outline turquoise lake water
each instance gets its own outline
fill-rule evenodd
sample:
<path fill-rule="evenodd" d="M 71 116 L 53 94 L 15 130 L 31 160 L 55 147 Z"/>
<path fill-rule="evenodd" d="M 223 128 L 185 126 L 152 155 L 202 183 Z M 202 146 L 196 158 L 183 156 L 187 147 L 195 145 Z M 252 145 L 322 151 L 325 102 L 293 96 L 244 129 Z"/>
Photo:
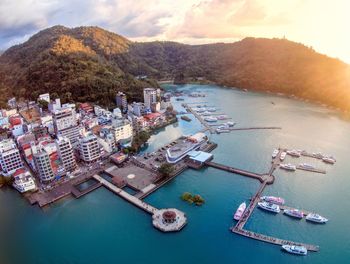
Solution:
<path fill-rule="evenodd" d="M 206 101 L 208 105 L 215 105 L 237 122 L 237 126 L 281 126 L 282 130 L 237 131 L 229 134 L 211 135 L 211 140 L 220 145 L 214 151 L 214 161 L 259 173 L 268 172 L 272 150 L 278 146 L 332 154 L 338 159 L 334 166 L 309 158 L 286 158 L 286 162 L 296 163 L 307 162 L 328 170 L 326 175 L 300 171 L 289 173 L 276 169 L 276 182 L 266 188 L 264 193 L 284 197 L 287 205 L 317 212 L 331 220 L 325 225 L 318 225 L 292 219 L 281 214 L 272 215 L 256 209 L 245 228 L 254 231 L 286 239 L 320 245 L 320 252 L 301 257 L 283 253 L 279 247 L 248 239 L 229 232 L 229 227 L 233 224 L 232 215 L 240 203 L 249 200 L 260 184 L 255 180 L 210 168 L 199 171 L 188 170 L 147 198 L 147 202 L 159 208 L 175 207 L 185 212 L 188 218 L 188 225 L 179 233 L 163 234 L 152 227 L 150 216 L 102 187 L 79 200 L 65 199 L 43 210 L 31 205 L 14 190 L 1 188 L 0 193 L 0 264 L 36 263 L 194 263 L 348 263 L 350 255 L 350 226 L 349 222 L 350 210 L 350 123 L 328 109 L 285 98 L 212 86 L 187 85 L 183 86 L 167 86 L 167 88 L 188 91 L 200 91 L 206 94 L 205 98 L 185 98 L 185 102 Z M 182 121 L 167 127 L 151 137 L 147 151 L 152 151 L 184 134 L 194 133 L 202 127 L 193 117 L 191 122 Z M 201 208 L 187 204 L 179 198 L 185 191 L 200 194 L 207 201 Z M 174 101 L 176 108 L 181 110 L 181 102 Z"/>

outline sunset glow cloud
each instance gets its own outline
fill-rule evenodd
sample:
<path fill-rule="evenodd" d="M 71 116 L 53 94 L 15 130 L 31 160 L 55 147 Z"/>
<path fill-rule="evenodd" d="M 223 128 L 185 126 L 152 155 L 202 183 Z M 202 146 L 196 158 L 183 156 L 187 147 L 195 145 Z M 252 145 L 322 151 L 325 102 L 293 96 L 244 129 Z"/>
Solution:
<path fill-rule="evenodd" d="M 347 13 L 350 9 L 350 2 L 346 0 L 285 0 L 281 1 L 271 0 L 166 0 L 24 0 L 1 0 L 0 5 L 0 49 L 25 41 L 29 36 L 44 28 L 59 24 L 70 27 L 94 25 L 102 27 L 136 41 L 163 40 L 181 41 L 186 43 L 195 44 L 214 42 L 229 42 L 238 40 L 248 36 L 258 37 L 279 38 L 283 37 L 312 46 L 319 52 L 350 62 L 350 41 L 348 25 L 350 25 L 350 17 Z"/>

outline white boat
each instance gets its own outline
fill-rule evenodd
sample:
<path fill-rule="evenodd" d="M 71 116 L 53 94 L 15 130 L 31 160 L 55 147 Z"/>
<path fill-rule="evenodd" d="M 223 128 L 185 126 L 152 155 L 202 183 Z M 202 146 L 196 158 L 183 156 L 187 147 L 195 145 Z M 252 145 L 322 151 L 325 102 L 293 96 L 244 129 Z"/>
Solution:
<path fill-rule="evenodd" d="M 311 213 L 306 216 L 306 220 L 317 223 L 324 223 L 328 222 L 328 219 L 324 217 L 319 215 L 320 214 L 313 213 Z"/>
<path fill-rule="evenodd" d="M 213 107 L 209 107 L 208 109 L 207 107 L 207 111 L 211 112 L 215 112 L 216 110 L 217 109 Z"/>
<path fill-rule="evenodd" d="M 286 152 L 282 152 L 280 156 L 280 159 L 282 162 L 285 158 L 287 153 Z"/>
<path fill-rule="evenodd" d="M 304 213 L 301 211 L 297 209 L 286 209 L 285 211 L 284 209 L 284 214 L 286 214 L 286 215 L 300 219 L 302 219 L 304 217 Z"/>
<path fill-rule="evenodd" d="M 280 168 L 291 171 L 295 171 L 296 170 L 296 166 L 289 163 L 287 164 L 280 164 Z"/>
<path fill-rule="evenodd" d="M 208 122 L 217 122 L 217 118 L 212 116 L 207 116 L 209 117 L 205 117 L 204 120 Z"/>
<path fill-rule="evenodd" d="M 336 160 L 334 158 L 330 157 L 324 157 L 322 160 L 323 162 L 331 164 L 335 164 Z"/>
<path fill-rule="evenodd" d="M 270 196 L 263 196 L 261 197 L 260 198 L 260 199 L 267 202 L 272 203 L 279 205 L 284 205 L 285 201 L 284 199 L 280 197 Z"/>
<path fill-rule="evenodd" d="M 312 165 L 307 163 L 303 163 L 299 164 L 299 167 L 305 169 L 315 169 L 315 166 Z"/>
<path fill-rule="evenodd" d="M 224 120 L 228 119 L 228 116 L 226 115 L 221 115 L 217 116 L 217 119 L 220 120 Z"/>
<path fill-rule="evenodd" d="M 276 158 L 279 152 L 279 150 L 278 149 L 274 149 L 273 153 L 272 154 L 272 158 Z"/>
<path fill-rule="evenodd" d="M 229 121 L 229 122 L 224 123 L 230 127 L 232 127 L 237 123 L 233 122 Z"/>
<path fill-rule="evenodd" d="M 239 220 L 240 220 L 246 208 L 246 203 L 244 202 L 242 203 L 241 203 L 234 215 L 234 219 L 238 221 Z"/>
<path fill-rule="evenodd" d="M 299 255 L 307 255 L 307 249 L 303 246 L 287 245 L 282 245 L 282 249 L 289 253 Z"/>
<path fill-rule="evenodd" d="M 279 213 L 280 211 L 280 207 L 277 205 L 272 203 L 266 202 L 258 202 L 258 207 L 260 207 L 262 209 L 275 213 Z"/>
<path fill-rule="evenodd" d="M 286 152 L 288 153 L 287 154 L 294 157 L 300 157 L 301 155 L 301 153 L 299 151 L 295 150 L 290 150 Z"/>
<path fill-rule="evenodd" d="M 203 116 L 209 116 L 212 114 L 210 112 L 206 111 L 201 114 Z"/>
<path fill-rule="evenodd" d="M 228 133 L 232 132 L 228 129 L 217 128 L 216 131 L 218 134 L 223 133 Z"/>

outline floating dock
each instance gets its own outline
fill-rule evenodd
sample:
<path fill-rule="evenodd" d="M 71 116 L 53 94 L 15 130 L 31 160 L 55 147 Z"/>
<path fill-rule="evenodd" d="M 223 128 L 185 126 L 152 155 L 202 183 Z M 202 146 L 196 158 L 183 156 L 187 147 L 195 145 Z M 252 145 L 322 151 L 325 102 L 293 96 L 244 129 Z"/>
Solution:
<path fill-rule="evenodd" d="M 297 245 L 306 247 L 310 251 L 318 251 L 319 247 L 315 245 L 308 244 L 291 241 L 265 235 L 246 230 L 244 228 L 250 217 L 256 207 L 265 188 L 268 184 L 272 184 L 274 181 L 274 177 L 273 173 L 279 164 L 279 160 L 282 150 L 279 150 L 279 152 L 276 157 L 276 158 L 272 160 L 271 167 L 267 174 L 260 174 L 232 167 L 209 161 L 205 163 L 205 165 L 237 174 L 259 180 L 261 183 L 258 190 L 252 198 L 249 205 L 244 212 L 240 220 L 233 226 L 230 229 L 233 233 L 264 242 L 281 246 L 286 244 L 291 245 Z M 281 206 L 281 210 L 292 209 L 289 207 L 285 206 Z M 304 210 L 303 210 L 304 214 L 310 213 Z"/>

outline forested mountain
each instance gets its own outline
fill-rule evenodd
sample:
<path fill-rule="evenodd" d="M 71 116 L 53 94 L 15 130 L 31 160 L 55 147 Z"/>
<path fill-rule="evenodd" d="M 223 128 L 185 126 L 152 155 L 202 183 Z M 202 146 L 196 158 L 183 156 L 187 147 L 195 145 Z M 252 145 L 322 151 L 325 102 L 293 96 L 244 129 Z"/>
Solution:
<path fill-rule="evenodd" d="M 62 26 L 56 26 L 37 33 L 26 42 L 8 49 L 0 58 L 1 89 L 12 95 L 35 99 L 40 93 L 49 92 L 60 96 L 65 100 L 92 101 L 107 105 L 112 102 L 116 91 L 121 90 L 125 91 L 131 99 L 139 99 L 143 87 L 156 85 L 154 79 L 173 78 L 181 74 L 186 78 L 201 77 L 219 84 L 264 91 L 278 92 L 321 102 L 350 111 L 350 67 L 339 60 L 322 55 L 303 45 L 283 39 L 265 39 L 247 38 L 235 43 L 227 44 L 188 45 L 172 42 L 156 42 L 140 43 L 132 42 L 123 37 L 96 27 L 82 27 L 70 29 Z M 137 75 L 148 75 L 147 81 L 136 80 Z"/>

